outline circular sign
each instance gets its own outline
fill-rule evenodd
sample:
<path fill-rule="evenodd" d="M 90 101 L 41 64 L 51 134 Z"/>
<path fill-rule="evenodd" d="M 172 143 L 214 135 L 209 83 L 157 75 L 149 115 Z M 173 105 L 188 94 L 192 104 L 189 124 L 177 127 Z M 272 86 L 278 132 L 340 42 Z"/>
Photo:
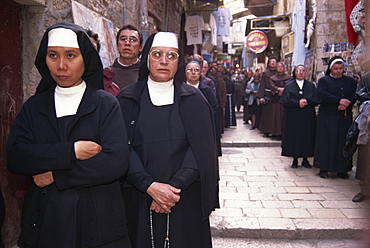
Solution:
<path fill-rule="evenodd" d="M 257 30 L 249 33 L 246 40 L 246 45 L 248 49 L 255 53 L 260 53 L 264 51 L 267 48 L 268 44 L 268 39 L 267 35 L 264 32 Z"/>

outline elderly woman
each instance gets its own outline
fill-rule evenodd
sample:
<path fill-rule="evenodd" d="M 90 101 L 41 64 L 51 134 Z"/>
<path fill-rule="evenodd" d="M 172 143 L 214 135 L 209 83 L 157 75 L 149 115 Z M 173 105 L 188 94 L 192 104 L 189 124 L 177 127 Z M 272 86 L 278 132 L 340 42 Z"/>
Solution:
<path fill-rule="evenodd" d="M 17 246 L 38 248 L 93 247 L 108 248 L 131 247 L 129 242 L 123 197 L 119 180 L 125 173 L 128 167 L 128 155 L 127 137 L 118 100 L 103 90 L 103 69 L 99 55 L 84 30 L 73 23 L 59 23 L 48 28 L 41 41 L 35 63 L 42 77 L 35 95 L 25 102 L 16 118 L 9 136 L 7 149 L 8 167 L 10 171 L 23 175 L 32 175 L 34 182 L 24 199 L 20 237 Z"/>
<path fill-rule="evenodd" d="M 292 168 L 298 168 L 298 158 L 303 158 L 302 165 L 306 168 L 310 168 L 312 167 L 308 161 L 307 157 L 313 157 L 314 153 L 316 126 L 316 118 L 315 107 L 319 102 L 315 85 L 311 82 L 305 80 L 306 73 L 304 65 L 298 65 L 293 72 L 293 80 L 290 80 L 285 86 L 280 101 L 284 108 L 284 119 L 282 145 L 282 156 L 293 157 Z"/>
<path fill-rule="evenodd" d="M 131 145 L 130 163 L 125 190 L 130 237 L 133 246 L 137 248 L 148 247 L 172 247 L 181 248 L 196 247 L 203 248 L 212 247 L 209 220 L 209 215 L 215 206 L 217 185 L 217 158 L 214 122 L 212 109 L 200 91 L 189 85 L 185 84 L 185 66 L 181 43 L 176 34 L 168 32 L 158 32 L 149 37 L 144 47 L 140 69 L 139 81 L 123 89 L 118 96 L 126 123 L 130 147 Z"/>
<path fill-rule="evenodd" d="M 215 95 L 214 95 L 211 87 L 206 85 L 200 81 L 201 72 L 201 68 L 200 64 L 196 61 L 191 61 L 187 63 L 186 68 L 186 83 L 200 90 L 210 105 L 213 111 L 214 118 L 216 127 L 217 146 L 217 150 L 218 156 L 222 156 L 221 148 L 221 144 L 220 140 L 221 136 L 221 132 L 219 126 L 218 127 L 219 122 L 218 117 L 218 103 Z"/>
<path fill-rule="evenodd" d="M 318 95 L 321 101 L 318 116 L 316 138 L 316 142 L 314 156 L 314 166 L 320 169 L 319 177 L 327 179 L 329 177 L 328 172 L 335 173 L 341 178 L 346 179 L 350 178 L 347 172 L 352 169 L 352 160 L 348 164 L 342 152 L 346 142 L 346 135 L 352 122 L 352 106 L 355 101 L 355 95 L 357 84 L 353 78 L 343 75 L 344 71 L 344 62 L 342 57 L 335 56 L 329 61 L 329 65 L 325 76 L 319 79 L 317 87 Z"/>

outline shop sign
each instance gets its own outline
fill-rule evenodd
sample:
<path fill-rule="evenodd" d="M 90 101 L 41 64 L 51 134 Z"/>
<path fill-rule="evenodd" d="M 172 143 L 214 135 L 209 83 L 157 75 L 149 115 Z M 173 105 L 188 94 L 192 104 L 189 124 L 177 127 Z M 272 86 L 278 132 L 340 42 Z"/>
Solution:
<path fill-rule="evenodd" d="M 268 39 L 267 35 L 264 32 L 257 30 L 249 33 L 246 40 L 246 45 L 249 50 L 255 53 L 259 53 L 264 52 L 268 45 Z"/>

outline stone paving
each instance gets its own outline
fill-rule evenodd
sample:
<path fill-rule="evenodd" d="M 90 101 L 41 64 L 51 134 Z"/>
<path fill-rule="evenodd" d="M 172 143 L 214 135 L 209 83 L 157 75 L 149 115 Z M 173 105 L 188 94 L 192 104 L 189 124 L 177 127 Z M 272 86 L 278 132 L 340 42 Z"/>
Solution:
<path fill-rule="evenodd" d="M 308 169 L 300 166 L 295 170 L 290 167 L 292 159 L 280 155 L 280 141 L 269 138 L 263 138 L 261 133 L 257 130 L 249 130 L 250 126 L 243 124 L 242 119 L 238 118 L 236 127 L 226 128 L 222 138 L 223 155 L 220 159 L 220 209 L 216 209 L 210 217 L 213 236 L 241 238 L 276 239 L 350 239 L 355 238 L 365 229 L 369 228 L 370 218 L 370 200 L 359 203 L 351 202 L 352 197 L 359 192 L 358 180 L 354 179 L 355 167 L 349 174 L 351 178 L 347 180 L 339 178 L 334 174 L 330 174 L 330 179 L 323 179 L 319 177 L 317 168 Z"/>

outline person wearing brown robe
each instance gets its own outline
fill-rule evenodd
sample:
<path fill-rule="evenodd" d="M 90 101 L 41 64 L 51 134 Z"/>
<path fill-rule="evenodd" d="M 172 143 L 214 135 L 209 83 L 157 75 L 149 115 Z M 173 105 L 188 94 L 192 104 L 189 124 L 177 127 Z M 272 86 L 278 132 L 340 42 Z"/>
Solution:
<path fill-rule="evenodd" d="M 278 62 L 276 69 L 276 74 L 270 77 L 270 85 L 271 93 L 270 104 L 271 104 L 269 125 L 267 127 L 267 132 L 274 136 L 280 137 L 281 139 L 283 127 L 283 105 L 279 102 L 284 89 L 285 84 L 292 76 L 286 73 L 285 72 L 285 66 L 283 62 Z"/>
<path fill-rule="evenodd" d="M 269 135 L 268 130 L 268 126 L 270 118 L 270 111 L 271 107 L 270 96 L 271 98 L 270 82 L 269 80 L 271 76 L 275 75 L 276 73 L 277 58 L 275 57 L 270 57 L 268 60 L 267 70 L 262 73 L 261 82 L 258 90 L 257 97 L 262 105 L 261 121 L 260 122 L 259 126 L 259 130 L 263 132 L 264 133 L 264 137 L 268 137 Z"/>

